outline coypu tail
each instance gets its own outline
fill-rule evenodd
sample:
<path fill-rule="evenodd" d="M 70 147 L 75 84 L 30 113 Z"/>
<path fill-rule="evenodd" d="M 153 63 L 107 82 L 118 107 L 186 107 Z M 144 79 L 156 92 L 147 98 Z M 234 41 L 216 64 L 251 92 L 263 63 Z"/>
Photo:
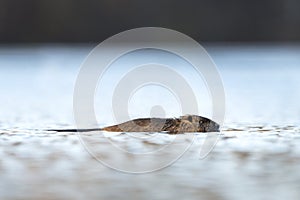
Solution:
<path fill-rule="evenodd" d="M 49 131 L 62 132 L 90 132 L 97 131 L 101 131 L 104 129 L 100 128 L 93 128 L 89 129 L 49 129 L 45 131 Z"/>

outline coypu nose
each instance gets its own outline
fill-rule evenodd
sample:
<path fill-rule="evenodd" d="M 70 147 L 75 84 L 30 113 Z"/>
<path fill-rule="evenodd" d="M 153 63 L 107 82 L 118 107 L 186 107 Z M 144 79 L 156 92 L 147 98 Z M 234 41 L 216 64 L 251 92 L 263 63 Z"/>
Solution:
<path fill-rule="evenodd" d="M 220 130 L 219 131 L 220 125 L 214 122 L 210 122 L 209 125 L 206 130 L 208 132 L 219 132 Z"/>

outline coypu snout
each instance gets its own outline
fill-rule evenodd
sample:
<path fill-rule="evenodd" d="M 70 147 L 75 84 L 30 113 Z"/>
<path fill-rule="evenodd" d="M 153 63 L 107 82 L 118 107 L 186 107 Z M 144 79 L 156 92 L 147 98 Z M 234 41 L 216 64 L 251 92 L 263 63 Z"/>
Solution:
<path fill-rule="evenodd" d="M 180 119 L 189 121 L 190 122 L 196 127 L 197 127 L 197 132 L 219 132 L 220 125 L 217 123 L 207 118 L 201 116 L 195 115 L 183 115 L 185 116 L 181 116 Z"/>
<path fill-rule="evenodd" d="M 211 122 L 208 122 L 208 126 L 205 127 L 205 132 L 219 132 L 220 130 L 220 125 L 217 123 L 213 121 L 209 121 Z"/>

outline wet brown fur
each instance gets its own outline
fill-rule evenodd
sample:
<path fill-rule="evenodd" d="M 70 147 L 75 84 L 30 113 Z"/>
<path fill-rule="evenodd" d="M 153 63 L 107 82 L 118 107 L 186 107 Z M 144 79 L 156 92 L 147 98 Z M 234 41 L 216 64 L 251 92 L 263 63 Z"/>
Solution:
<path fill-rule="evenodd" d="M 219 125 L 211 120 L 200 116 L 194 115 L 186 115 L 179 118 L 144 118 L 136 119 L 119 124 L 102 128 L 101 130 L 112 132 L 166 132 L 176 134 L 176 133 L 193 132 L 219 132 Z"/>
<path fill-rule="evenodd" d="M 166 132 L 171 134 L 175 134 L 189 132 L 219 132 L 219 125 L 215 122 L 207 118 L 195 115 L 185 115 L 178 118 L 141 118 L 132 120 L 119 124 L 102 128 L 86 129 L 58 129 L 60 130 L 53 129 L 48 131 L 67 132 L 82 132 L 97 131 L 120 132 Z"/>

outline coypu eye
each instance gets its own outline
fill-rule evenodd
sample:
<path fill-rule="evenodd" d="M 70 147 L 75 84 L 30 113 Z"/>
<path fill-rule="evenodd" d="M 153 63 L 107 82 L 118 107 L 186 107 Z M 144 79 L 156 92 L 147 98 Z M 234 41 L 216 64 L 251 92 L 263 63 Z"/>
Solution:
<path fill-rule="evenodd" d="M 192 116 L 189 116 L 188 119 L 188 121 L 192 122 Z"/>

